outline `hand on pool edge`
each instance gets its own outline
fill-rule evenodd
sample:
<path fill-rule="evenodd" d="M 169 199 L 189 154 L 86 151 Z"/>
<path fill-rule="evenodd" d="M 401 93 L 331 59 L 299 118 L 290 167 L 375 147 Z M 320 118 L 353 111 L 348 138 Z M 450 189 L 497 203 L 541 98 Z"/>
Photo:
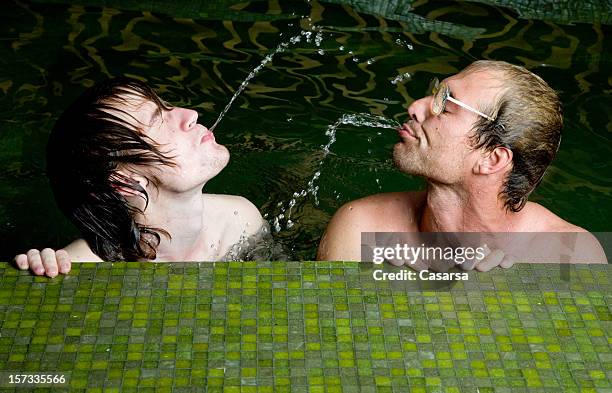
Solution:
<path fill-rule="evenodd" d="M 501 249 L 497 249 L 491 250 L 485 246 L 486 253 L 484 258 L 477 262 L 472 261 L 461 264 L 458 266 L 463 270 L 476 270 L 482 272 L 486 272 L 498 266 L 504 268 L 509 268 L 513 266 L 515 259 L 511 254 L 505 254 Z"/>
<path fill-rule="evenodd" d="M 71 269 L 71 264 L 70 257 L 67 251 L 62 249 L 56 251 L 50 248 L 46 248 L 40 251 L 36 249 L 31 249 L 25 254 L 16 255 L 14 259 L 15 263 L 20 270 L 30 270 L 37 276 L 45 275 L 52 278 L 57 276 L 59 274 L 67 274 Z"/>

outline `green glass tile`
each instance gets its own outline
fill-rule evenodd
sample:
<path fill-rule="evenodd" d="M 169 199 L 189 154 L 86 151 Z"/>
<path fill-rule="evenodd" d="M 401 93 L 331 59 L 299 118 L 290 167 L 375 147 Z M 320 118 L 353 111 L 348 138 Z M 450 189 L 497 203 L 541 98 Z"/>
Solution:
<path fill-rule="evenodd" d="M 434 391 L 497 391 L 558 389 L 582 391 L 603 391 L 609 388 L 612 361 L 609 302 L 610 279 L 600 278 L 609 274 L 606 270 L 578 271 L 577 277 L 593 284 L 580 289 L 538 290 L 536 279 L 525 281 L 525 277 L 551 275 L 528 266 L 473 275 L 475 280 L 469 291 L 459 285 L 448 291 L 407 292 L 384 283 L 372 282 L 356 263 L 246 263 L 182 266 L 175 264 L 115 264 L 77 265 L 70 275 L 52 280 L 34 277 L 5 267 L 0 269 L 0 312 L 2 316 L 0 343 L 0 366 L 5 370 L 71 370 L 70 388 L 94 391 L 179 391 L 190 386 L 214 391 L 375 392 Z M 498 290 L 490 290 L 491 282 Z"/>

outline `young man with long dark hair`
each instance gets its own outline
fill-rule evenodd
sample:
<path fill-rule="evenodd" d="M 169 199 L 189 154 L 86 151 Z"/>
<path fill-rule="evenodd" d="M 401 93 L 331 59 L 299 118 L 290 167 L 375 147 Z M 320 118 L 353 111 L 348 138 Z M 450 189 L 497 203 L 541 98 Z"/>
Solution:
<path fill-rule="evenodd" d="M 19 268 L 32 270 L 35 274 L 52 276 L 70 271 L 70 261 L 210 261 L 223 260 L 241 248 L 263 230 L 264 222 L 257 208 L 243 196 L 203 194 L 202 187 L 226 166 L 229 160 L 229 150 L 217 143 L 212 132 L 198 122 L 197 111 L 168 105 L 144 82 L 124 77 L 107 80 L 88 89 L 61 115 L 50 134 L 47 152 L 47 173 L 58 205 L 63 212 L 80 230 L 82 237 L 61 250 L 31 250 L 14 258 Z"/>

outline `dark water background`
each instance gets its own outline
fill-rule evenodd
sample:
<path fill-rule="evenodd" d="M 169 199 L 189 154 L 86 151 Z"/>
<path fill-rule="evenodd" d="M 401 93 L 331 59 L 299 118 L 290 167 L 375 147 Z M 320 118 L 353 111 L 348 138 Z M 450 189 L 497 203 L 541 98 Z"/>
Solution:
<path fill-rule="evenodd" d="M 211 125 L 242 81 L 279 44 L 298 34 L 302 40 L 278 55 L 250 82 L 216 130 L 217 140 L 228 147 L 232 155 L 230 165 L 204 188 L 206 192 L 244 195 L 256 204 L 271 224 L 286 208 L 293 194 L 307 188 L 315 172 L 319 171 L 317 201 L 312 194 L 296 199 L 289 228 L 284 220 L 275 238 L 289 249 L 291 259 L 313 259 L 319 238 L 334 211 L 349 200 L 379 192 L 421 189 L 424 181 L 398 172 L 389 160 L 397 135 L 390 130 L 344 125 L 338 128 L 336 141 L 320 167 L 328 127 L 344 114 L 365 112 L 404 121 L 406 107 L 424 94 L 431 77 L 445 78 L 477 59 L 503 60 L 528 67 L 560 92 L 565 109 L 565 127 L 559 155 L 532 198 L 567 220 L 593 231 L 610 231 L 612 100 L 610 2 L 410 1 L 291 1 L 143 2 L 94 0 L 78 2 L 3 2 L 0 11 L 0 260 L 7 260 L 31 247 L 61 247 L 79 234 L 56 209 L 44 172 L 45 144 L 52 125 L 64 108 L 88 86 L 108 76 L 129 75 L 148 81 L 169 103 L 198 109 L 203 124 Z M 310 42 L 302 31 L 311 31 Z M 319 31 L 323 39 L 319 42 L 314 38 Z"/>

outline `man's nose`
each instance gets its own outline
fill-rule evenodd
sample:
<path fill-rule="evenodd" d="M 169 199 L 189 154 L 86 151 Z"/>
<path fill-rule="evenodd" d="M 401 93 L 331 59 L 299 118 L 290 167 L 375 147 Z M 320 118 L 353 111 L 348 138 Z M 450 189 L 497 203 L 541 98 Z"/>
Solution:
<path fill-rule="evenodd" d="M 428 96 L 417 100 L 412 103 L 408 108 L 408 113 L 411 119 L 415 121 L 420 123 L 424 121 L 431 113 L 430 108 L 432 97 Z"/>
<path fill-rule="evenodd" d="M 198 118 L 198 114 L 195 110 L 184 108 L 173 108 L 172 113 L 176 120 L 175 120 L 178 124 L 179 128 L 183 131 L 190 131 L 197 123 Z"/>

